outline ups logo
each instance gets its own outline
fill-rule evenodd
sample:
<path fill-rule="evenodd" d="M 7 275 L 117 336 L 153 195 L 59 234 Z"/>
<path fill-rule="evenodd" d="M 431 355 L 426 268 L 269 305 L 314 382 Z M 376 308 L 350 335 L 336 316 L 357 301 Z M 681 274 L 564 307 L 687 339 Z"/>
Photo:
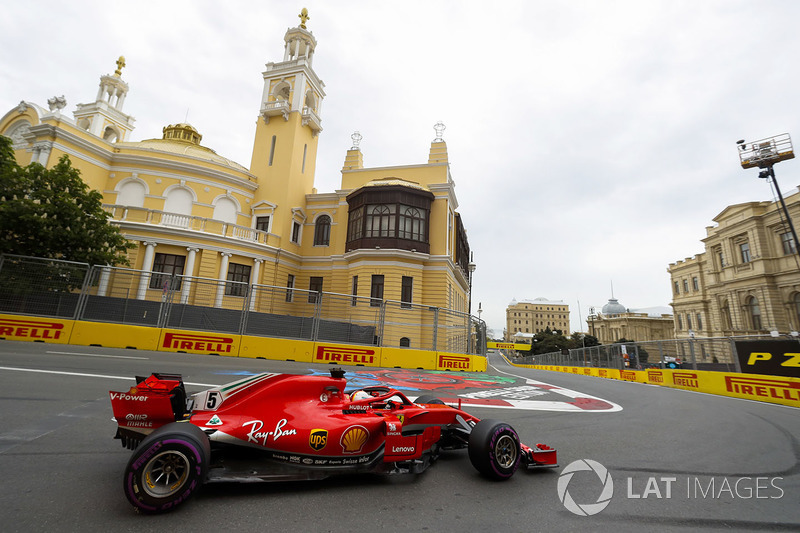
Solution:
<path fill-rule="evenodd" d="M 309 445 L 313 450 L 318 451 L 322 449 L 326 446 L 327 442 L 328 435 L 328 431 L 324 429 L 315 429 L 311 431 L 309 439 Z"/>

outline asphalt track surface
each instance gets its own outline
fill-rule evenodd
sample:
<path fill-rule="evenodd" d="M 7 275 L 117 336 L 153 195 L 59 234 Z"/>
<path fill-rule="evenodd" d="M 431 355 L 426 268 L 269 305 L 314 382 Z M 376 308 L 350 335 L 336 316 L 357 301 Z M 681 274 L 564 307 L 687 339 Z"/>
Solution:
<path fill-rule="evenodd" d="M 133 384 L 133 376 L 157 371 L 182 373 L 191 393 L 257 372 L 326 373 L 330 367 L 298 363 L 101 348 L 0 341 L 0 522 L 3 531 L 206 531 L 210 530 L 318 532 L 494 531 L 800 531 L 800 413 L 799 409 L 612 380 L 511 367 L 497 355 L 491 355 L 489 373 L 467 375 L 347 367 L 352 384 L 389 380 L 413 397 L 416 382 L 442 397 L 472 401 L 463 407 L 481 418 L 499 418 L 513 425 L 526 443 L 544 442 L 558 449 L 560 468 L 517 473 L 509 482 L 488 482 L 471 467 L 466 450 L 447 452 L 428 470 L 419 476 L 349 476 L 309 482 L 208 485 L 175 512 L 156 516 L 137 515 L 122 494 L 122 472 L 131 453 L 114 440 L 108 390 L 125 390 Z M 594 470 L 565 471 L 569 464 L 585 458 L 605 467 L 613 483 L 613 497 Z M 587 516 L 576 515 L 563 505 L 562 499 L 588 511 Z"/>

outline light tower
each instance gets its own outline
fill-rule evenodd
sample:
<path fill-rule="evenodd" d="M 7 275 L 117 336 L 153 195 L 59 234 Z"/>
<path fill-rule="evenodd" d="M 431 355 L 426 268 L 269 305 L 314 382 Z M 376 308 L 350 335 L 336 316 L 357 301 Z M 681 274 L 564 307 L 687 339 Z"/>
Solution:
<path fill-rule="evenodd" d="M 776 163 L 795 158 L 789 133 L 785 133 L 748 143 L 744 139 L 737 141 L 741 166 L 745 169 L 756 167 L 760 168 L 759 178 L 771 179 L 778 197 L 793 239 L 795 253 L 800 254 L 798 247 L 798 237 L 776 179 L 773 167 Z"/>

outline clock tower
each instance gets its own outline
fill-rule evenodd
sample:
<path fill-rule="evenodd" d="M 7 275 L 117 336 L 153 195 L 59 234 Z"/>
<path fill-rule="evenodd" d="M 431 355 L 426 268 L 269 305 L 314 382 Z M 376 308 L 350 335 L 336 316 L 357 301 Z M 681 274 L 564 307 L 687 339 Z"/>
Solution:
<path fill-rule="evenodd" d="M 322 131 L 320 115 L 322 101 L 325 95 L 324 84 L 312 69 L 316 40 L 306 26 L 308 15 L 305 7 L 299 16 L 302 21 L 298 27 L 288 29 L 284 37 L 285 46 L 283 61 L 266 63 L 266 69 L 263 73 L 264 85 L 255 137 L 250 170 L 258 178 L 259 186 L 256 203 L 267 202 L 274 208 L 271 232 L 286 237 L 290 237 L 293 223 L 304 217 L 302 208 L 305 204 L 305 195 L 312 193 L 318 140 L 318 134 Z"/>

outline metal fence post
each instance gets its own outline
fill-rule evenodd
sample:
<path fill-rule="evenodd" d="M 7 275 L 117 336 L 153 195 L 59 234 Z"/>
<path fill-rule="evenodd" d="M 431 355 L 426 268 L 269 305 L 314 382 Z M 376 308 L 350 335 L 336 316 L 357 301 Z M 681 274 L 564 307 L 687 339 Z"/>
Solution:
<path fill-rule="evenodd" d="M 431 348 L 435 352 L 438 348 L 438 307 L 429 307 L 429 310 L 432 310 L 434 312 L 433 325 L 433 341 L 432 339 L 433 344 Z"/>
<path fill-rule="evenodd" d="M 93 279 L 93 275 L 97 266 L 93 264 L 88 270 L 81 289 L 74 318 L 76 320 L 81 320 L 89 294 L 89 288 L 91 285 L 91 279 Z"/>
<path fill-rule="evenodd" d="M 377 342 L 377 346 L 384 346 L 385 320 L 386 322 L 386 300 L 381 301 L 379 316 L 379 331 L 377 332 L 378 336 Z"/>
<path fill-rule="evenodd" d="M 742 372 L 741 368 L 741 364 L 739 360 L 734 338 L 730 337 L 729 338 L 733 362 L 734 362 L 735 369 L 738 374 Z"/>
<path fill-rule="evenodd" d="M 697 370 L 697 363 L 695 353 L 694 341 L 691 338 L 689 341 L 690 357 L 692 362 L 692 366 L 693 370 Z"/>
<path fill-rule="evenodd" d="M 322 292 L 316 292 L 315 297 L 314 316 L 312 326 L 311 340 L 316 342 L 318 338 L 319 328 L 320 323 L 321 319 L 322 309 Z"/>

